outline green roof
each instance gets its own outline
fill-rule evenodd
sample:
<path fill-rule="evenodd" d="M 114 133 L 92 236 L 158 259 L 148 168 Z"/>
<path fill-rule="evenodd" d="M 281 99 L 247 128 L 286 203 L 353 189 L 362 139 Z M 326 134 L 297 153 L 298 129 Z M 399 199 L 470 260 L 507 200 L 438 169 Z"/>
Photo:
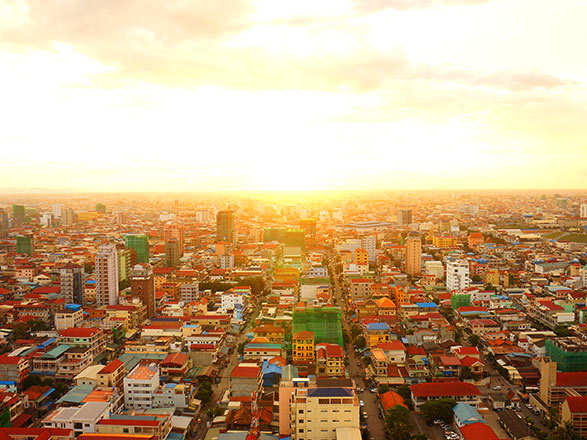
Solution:
<path fill-rule="evenodd" d="M 60 344 L 60 345 L 52 349 L 45 353 L 40 357 L 43 359 L 56 359 L 69 349 L 72 346 L 65 344 Z"/>

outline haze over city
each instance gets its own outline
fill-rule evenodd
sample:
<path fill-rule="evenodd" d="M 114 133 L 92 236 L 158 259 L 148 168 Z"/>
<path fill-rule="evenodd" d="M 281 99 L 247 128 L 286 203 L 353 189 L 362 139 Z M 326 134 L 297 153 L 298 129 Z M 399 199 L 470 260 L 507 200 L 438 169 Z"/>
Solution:
<path fill-rule="evenodd" d="M 0 5 L 0 104 L 2 157 L 0 187 L 63 189 L 73 191 L 177 191 L 495 188 L 583 188 L 586 169 L 587 73 L 582 55 L 587 36 L 585 0 L 351 0 L 331 1 L 227 0 L 210 2 L 86 1 L 1 0 Z"/>

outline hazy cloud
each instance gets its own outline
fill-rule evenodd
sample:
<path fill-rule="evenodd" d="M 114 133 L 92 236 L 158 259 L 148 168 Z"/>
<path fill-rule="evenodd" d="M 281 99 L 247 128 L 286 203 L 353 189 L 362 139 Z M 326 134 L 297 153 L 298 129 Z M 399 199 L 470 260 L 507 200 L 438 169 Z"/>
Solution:
<path fill-rule="evenodd" d="M 474 5 L 488 2 L 489 0 L 353 0 L 353 4 L 356 9 L 362 12 L 367 12 L 369 13 L 387 9 L 403 10 L 418 9 L 446 6 L 465 5 Z"/>

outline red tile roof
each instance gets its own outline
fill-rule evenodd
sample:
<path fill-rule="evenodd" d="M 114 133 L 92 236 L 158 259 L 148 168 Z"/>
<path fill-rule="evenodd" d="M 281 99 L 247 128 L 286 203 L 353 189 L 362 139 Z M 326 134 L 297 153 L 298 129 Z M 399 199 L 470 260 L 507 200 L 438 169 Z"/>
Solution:
<path fill-rule="evenodd" d="M 188 361 L 189 357 L 187 354 L 183 353 L 173 353 L 168 355 L 161 361 L 160 365 L 163 366 L 182 366 Z"/>
<path fill-rule="evenodd" d="M 436 396 L 441 397 L 448 396 L 464 396 L 481 395 L 481 393 L 477 387 L 472 384 L 463 382 L 429 382 L 412 385 L 410 386 L 410 390 L 415 397 L 432 397 Z"/>
<path fill-rule="evenodd" d="M 98 372 L 98 374 L 110 374 L 117 370 L 119 367 L 123 365 L 123 363 L 118 359 L 114 359 Z"/>
<path fill-rule="evenodd" d="M 239 377 L 244 378 L 254 378 L 258 376 L 261 370 L 261 367 L 247 366 L 237 366 L 232 370 L 231 377 L 235 378 Z"/>
<path fill-rule="evenodd" d="M 476 422 L 471 424 L 465 425 L 460 428 L 461 433 L 464 439 L 465 440 L 499 440 L 499 437 L 495 433 L 492 428 L 484 423 L 480 422 Z"/>
<path fill-rule="evenodd" d="M 392 342 L 379 343 L 377 344 L 377 348 L 379 348 L 385 351 L 393 350 L 397 350 L 406 351 L 406 348 L 402 342 L 398 341 L 390 341 Z"/>
<path fill-rule="evenodd" d="M 571 412 L 576 414 L 578 413 L 583 414 L 587 414 L 587 396 L 569 396 L 566 400 L 567 403 Z"/>
<path fill-rule="evenodd" d="M 558 372 L 556 378 L 556 386 L 562 387 L 566 387 L 587 386 L 587 372 Z"/>
<path fill-rule="evenodd" d="M 101 331 L 97 328 L 68 328 L 60 332 L 60 336 L 67 337 L 80 338 L 84 338 L 91 337 Z"/>
<path fill-rule="evenodd" d="M 404 400 L 400 395 L 393 391 L 389 391 L 380 395 L 381 402 L 384 409 L 386 411 L 398 405 L 401 405 L 407 408 L 404 402 Z"/>
<path fill-rule="evenodd" d="M 24 358 L 17 356 L 0 355 L 0 365 L 9 365 L 18 364 L 21 360 L 25 359 Z"/>

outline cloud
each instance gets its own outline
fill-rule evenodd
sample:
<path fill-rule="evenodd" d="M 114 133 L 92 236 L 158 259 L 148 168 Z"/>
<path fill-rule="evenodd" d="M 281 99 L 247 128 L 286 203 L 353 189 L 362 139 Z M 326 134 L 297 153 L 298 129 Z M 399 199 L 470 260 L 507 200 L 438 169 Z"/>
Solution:
<path fill-rule="evenodd" d="M 355 9 L 361 12 L 370 13 L 376 12 L 387 9 L 402 10 L 421 9 L 446 6 L 471 5 L 482 4 L 491 0 L 353 0 L 353 4 Z"/>

